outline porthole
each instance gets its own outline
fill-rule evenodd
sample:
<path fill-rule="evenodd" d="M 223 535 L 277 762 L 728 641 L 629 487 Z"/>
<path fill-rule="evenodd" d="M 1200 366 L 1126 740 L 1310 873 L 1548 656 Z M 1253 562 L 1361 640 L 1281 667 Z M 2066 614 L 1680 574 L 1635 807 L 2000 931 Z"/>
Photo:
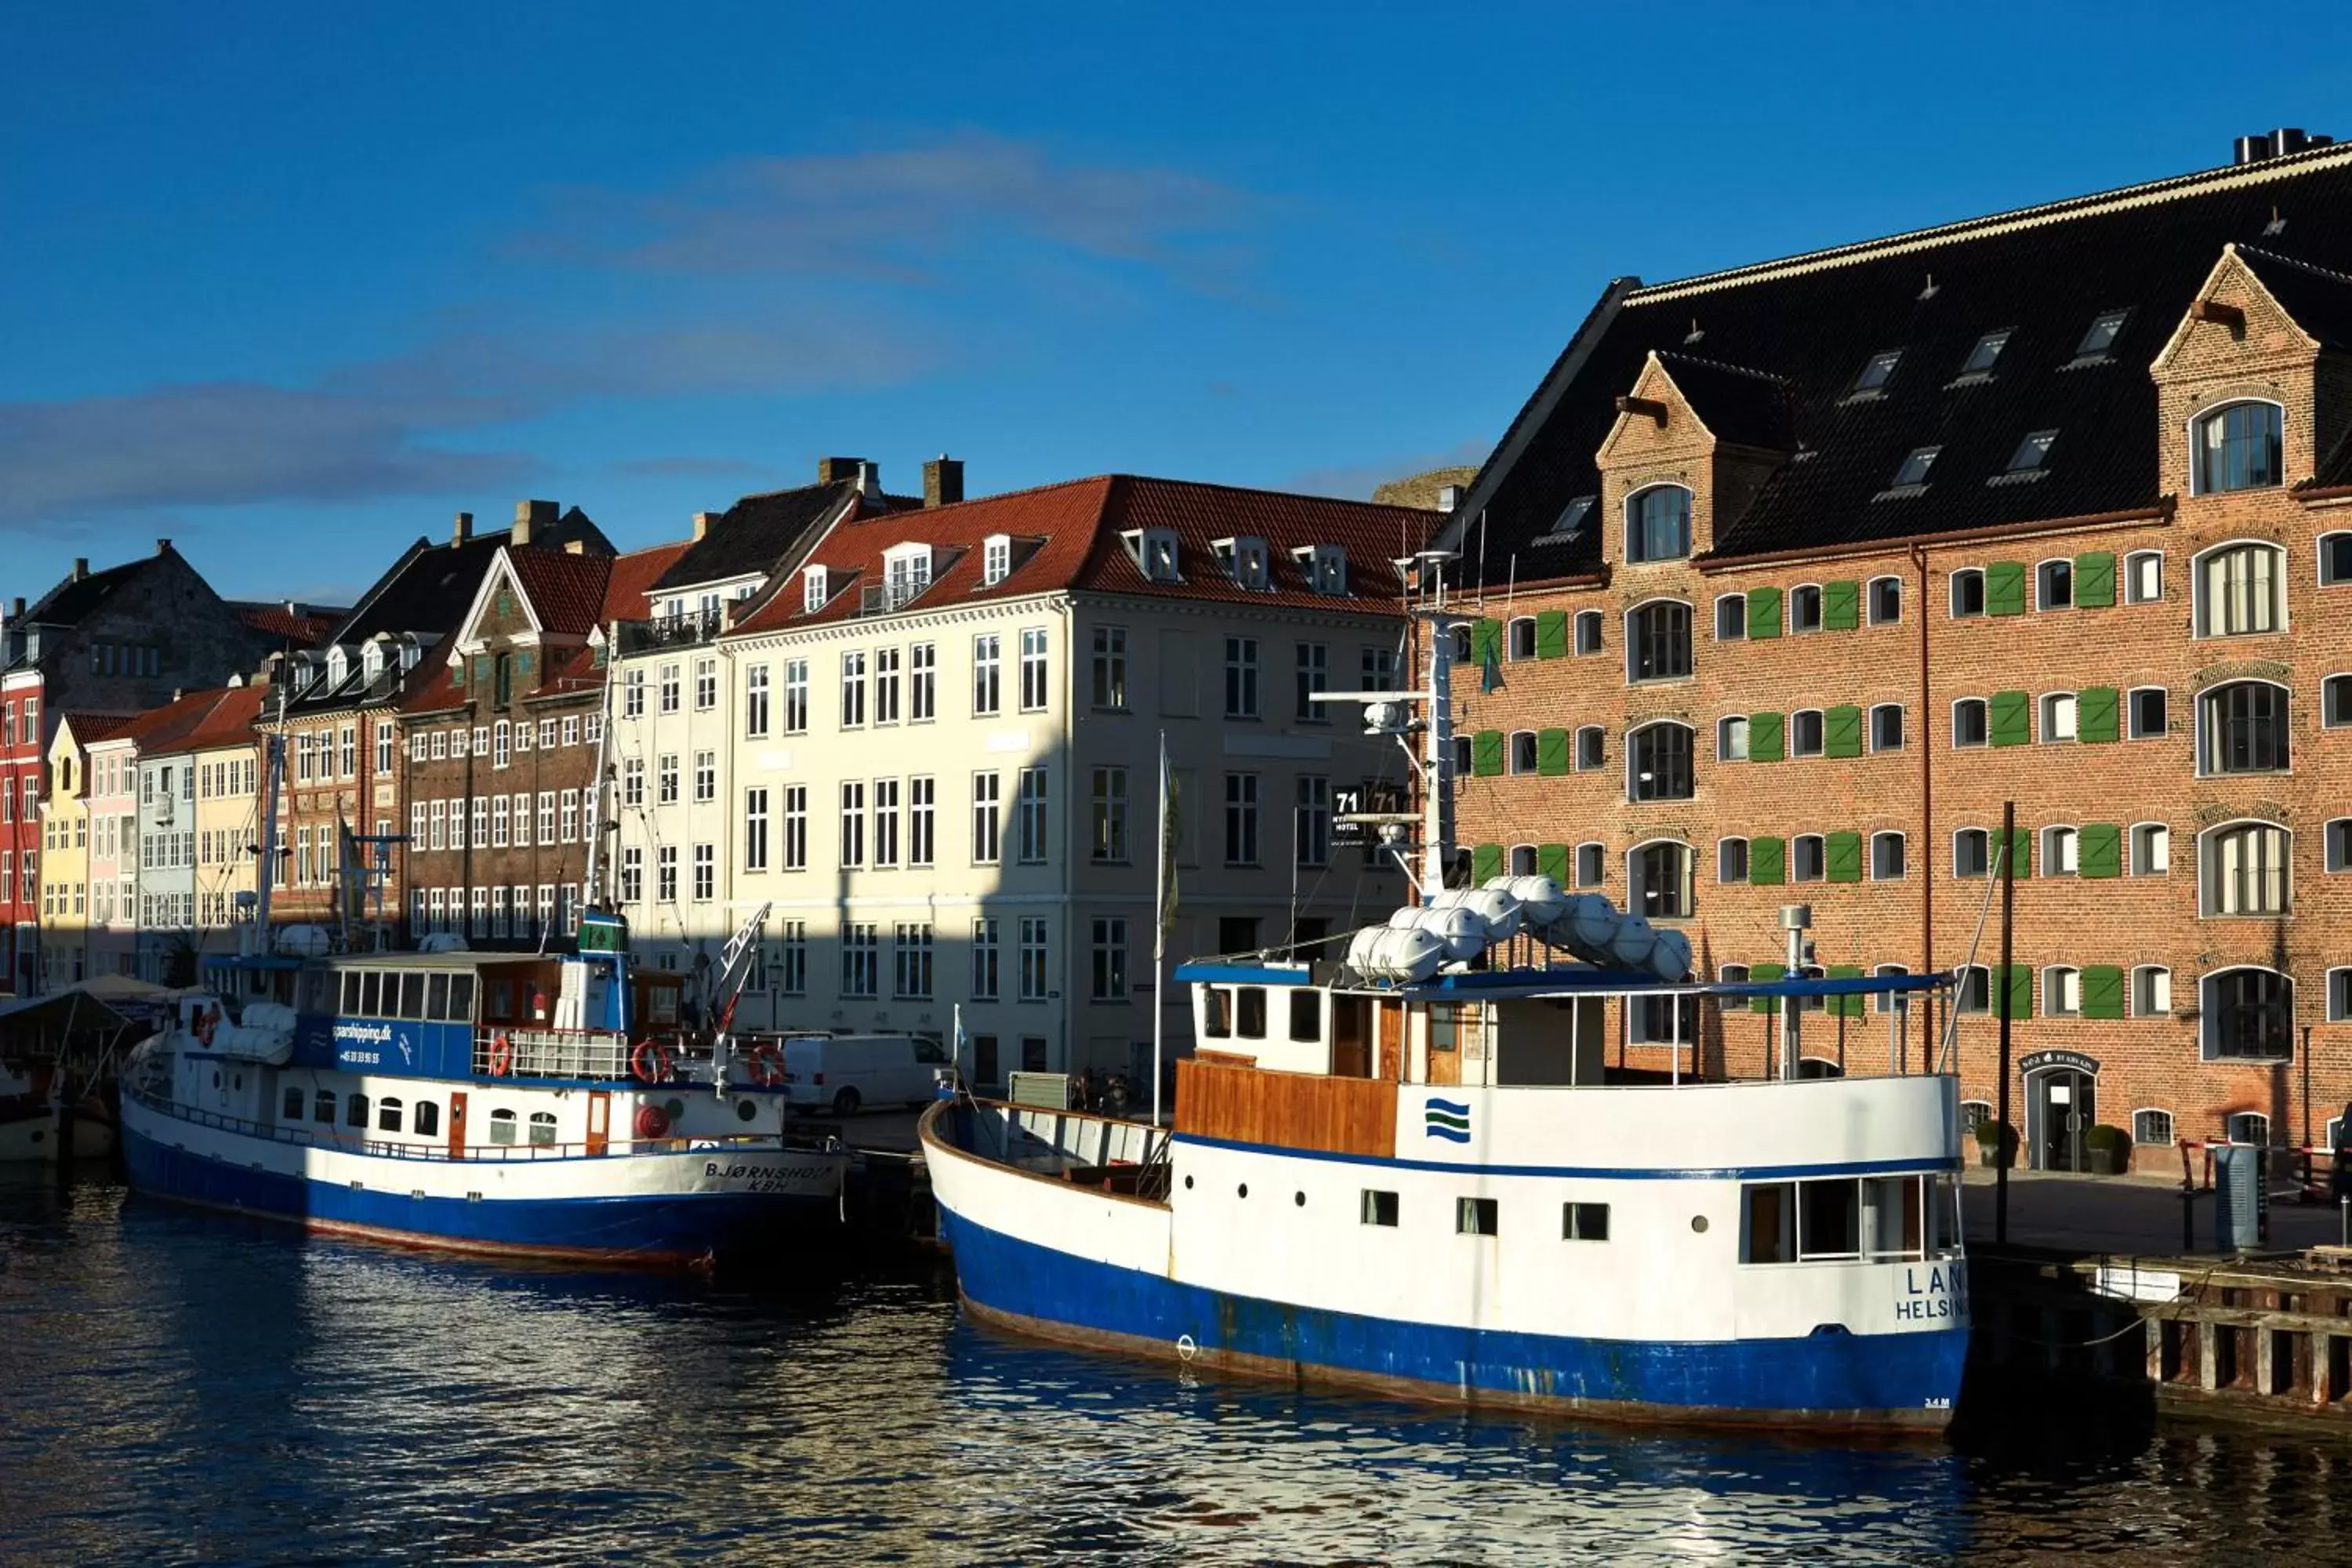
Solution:
<path fill-rule="evenodd" d="M 1237 1191 L 1238 1196 L 1245 1200 L 1249 1192 L 1246 1183 L 1238 1184 Z"/>
<path fill-rule="evenodd" d="M 1306 1195 L 1302 1190 L 1295 1194 L 1295 1205 L 1303 1207 L 1306 1202 Z"/>
<path fill-rule="evenodd" d="M 675 1126 L 684 1119 L 686 1106 L 681 1099 L 672 1098 L 665 1102 L 663 1109 L 671 1124 Z"/>
<path fill-rule="evenodd" d="M 740 1121 L 749 1122 L 755 1119 L 758 1109 L 756 1101 L 747 1098 L 740 1100 L 737 1103 L 737 1112 Z"/>
<path fill-rule="evenodd" d="M 1187 1190 L 1192 1190 L 1194 1184 L 1194 1181 L 1192 1175 L 1187 1174 L 1184 1178 L 1184 1185 Z"/>
<path fill-rule="evenodd" d="M 1691 1223 L 1691 1228 L 1696 1233 L 1704 1233 L 1709 1228 L 1709 1223 L 1706 1215 L 1695 1215 Z"/>

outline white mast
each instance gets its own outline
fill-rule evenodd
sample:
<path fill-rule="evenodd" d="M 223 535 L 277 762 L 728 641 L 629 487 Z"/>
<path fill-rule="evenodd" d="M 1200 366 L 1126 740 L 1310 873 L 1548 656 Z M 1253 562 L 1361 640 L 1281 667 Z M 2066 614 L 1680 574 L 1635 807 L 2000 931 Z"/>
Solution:
<path fill-rule="evenodd" d="M 270 910 L 277 852 L 276 842 L 278 804 L 283 772 L 284 737 L 288 694 L 284 682 L 286 668 L 282 660 L 278 669 L 278 717 L 265 746 L 263 807 L 257 869 L 257 895 L 253 937 L 255 955 L 266 954 L 270 949 Z"/>
<path fill-rule="evenodd" d="M 1152 1072 L 1150 1100 L 1152 1123 L 1156 1128 L 1160 1124 L 1165 1017 L 1165 954 L 1168 915 L 1167 886 L 1170 853 L 1169 826 L 1171 788 L 1164 729 L 1159 735 L 1157 811 L 1155 840 L 1154 967 L 1152 994 Z"/>
<path fill-rule="evenodd" d="M 599 697 L 599 722 L 595 761 L 586 804 L 592 819 L 584 871 L 583 904 L 606 908 L 600 881 L 601 850 L 606 818 L 603 809 L 607 751 L 612 726 L 610 692 L 617 668 L 620 621 L 616 618 L 611 625 L 605 653 L 605 679 Z"/>

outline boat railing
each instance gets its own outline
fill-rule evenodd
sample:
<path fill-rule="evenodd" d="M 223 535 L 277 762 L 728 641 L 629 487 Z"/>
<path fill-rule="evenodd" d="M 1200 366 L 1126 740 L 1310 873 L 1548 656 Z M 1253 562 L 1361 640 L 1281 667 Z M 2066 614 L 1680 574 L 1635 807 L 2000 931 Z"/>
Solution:
<path fill-rule="evenodd" d="M 776 1133 L 730 1134 L 658 1139 L 612 1138 L 602 1145 L 576 1142 L 467 1143 L 462 1152 L 453 1152 L 446 1142 L 431 1143 L 399 1142 L 338 1131 L 286 1126 L 181 1105 L 125 1084 L 123 1096 L 173 1119 L 288 1145 L 376 1157 L 447 1163 L 506 1163 L 609 1157 L 614 1152 L 749 1152 L 784 1149 L 820 1151 L 836 1141 L 814 1138 L 798 1140 Z"/>
<path fill-rule="evenodd" d="M 617 1079 L 629 1077 L 633 1044 L 626 1037 L 611 1032 L 509 1027 L 476 1029 L 472 1065 L 478 1075 L 580 1079 Z"/>
<path fill-rule="evenodd" d="M 978 1100 L 975 1105 L 1000 1112 L 1005 1142 L 999 1153 L 1009 1162 L 1090 1167 L 1148 1166 L 1156 1159 L 1165 1160 L 1166 1131 L 1144 1123 L 1073 1109 L 1066 1110 Z"/>

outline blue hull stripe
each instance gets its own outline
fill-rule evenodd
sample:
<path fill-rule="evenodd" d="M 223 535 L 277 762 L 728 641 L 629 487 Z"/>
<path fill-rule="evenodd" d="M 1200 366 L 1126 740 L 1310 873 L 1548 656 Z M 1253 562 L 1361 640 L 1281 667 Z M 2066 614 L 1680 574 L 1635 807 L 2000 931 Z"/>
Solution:
<path fill-rule="evenodd" d="M 1770 1180 L 1957 1171 L 1962 1167 L 1957 1159 L 1910 1159 L 1764 1166 L 1702 1168 L 1593 1167 L 1471 1163 L 1318 1151 L 1178 1133 L 1171 1140 L 1177 1144 L 1298 1159 L 1477 1175 L 1621 1180 Z M 1434 1127 L 1429 1127 L 1429 1135 L 1446 1136 Z"/>
<path fill-rule="evenodd" d="M 1476 1404 L 1590 1408 L 1612 1414 L 1736 1421 L 1776 1420 L 1856 1427 L 1937 1427 L 1944 1425 L 1958 1396 L 1968 1339 L 1966 1328 L 1874 1335 L 1825 1334 L 1790 1339 L 1666 1342 L 1585 1339 L 1421 1324 L 1234 1296 L 1082 1258 L 1007 1236 L 942 1210 L 962 1294 L 982 1314 L 1045 1334 L 1180 1357 L 1185 1335 L 1210 1363 Z"/>
<path fill-rule="evenodd" d="M 121 1144 L 126 1170 L 133 1188 L 155 1196 L 289 1221 L 322 1229 L 353 1231 L 401 1241 L 473 1251 L 665 1266 L 741 1255 L 782 1237 L 795 1226 L 829 1222 L 837 1213 L 833 1202 L 742 1193 L 671 1194 L 572 1199 L 472 1200 L 363 1189 L 257 1170 L 173 1148 L 126 1130 Z"/>

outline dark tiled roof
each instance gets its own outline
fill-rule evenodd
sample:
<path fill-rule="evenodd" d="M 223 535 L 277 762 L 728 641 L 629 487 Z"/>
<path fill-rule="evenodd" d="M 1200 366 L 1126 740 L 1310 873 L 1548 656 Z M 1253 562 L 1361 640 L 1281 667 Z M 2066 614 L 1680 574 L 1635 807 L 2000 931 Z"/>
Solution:
<path fill-rule="evenodd" d="M 2339 271 L 2317 268 L 2250 246 L 2238 247 L 2240 258 L 2286 312 L 2325 348 L 2340 351 L 2352 346 L 2352 278 Z"/>
<path fill-rule="evenodd" d="M 2226 169 L 1629 292 L 1613 310 L 1605 296 L 1484 468 L 1456 530 L 1487 523 L 1486 575 L 1557 576 L 1593 569 L 1613 530 L 1588 527 L 1576 542 L 1527 552 L 1573 498 L 1599 490 L 1595 455 L 1649 353 L 1694 355 L 1783 378 L 1794 437 L 1807 453 L 1780 468 L 1743 515 L 1720 524 L 1715 548 L 1725 554 L 1811 547 L 2123 510 L 2159 500 L 2152 363 L 2230 243 L 2304 265 L 2256 264 L 2315 314 L 2314 336 L 2341 331 L 2347 319 L 2336 281 L 2305 270 L 2352 271 L 2352 148 L 2338 147 L 2239 169 Z M 1992 485 L 2026 434 L 2057 431 L 2042 479 Z M 2074 353 L 2096 316 L 2117 308 L 2131 311 L 2108 353 L 2086 364 Z M 1908 452 L 1940 447 L 1924 489 L 1878 500 Z M 2004 328 L 2012 333 L 1990 374 L 1963 379 L 1959 368 L 1979 337 Z M 1871 355 L 1894 349 L 1903 359 L 1878 395 L 1853 396 L 1854 379 Z"/>
<path fill-rule="evenodd" d="M 843 480 L 745 497 L 711 521 L 704 537 L 690 543 L 651 585 L 650 592 L 664 592 L 755 574 L 763 576 L 859 492 L 855 479 Z M 885 495 L 863 509 L 885 512 L 919 507 L 919 500 Z M 632 618 L 641 618 L 646 612 L 640 608 Z"/>
<path fill-rule="evenodd" d="M 1656 358 L 1703 423 L 1721 442 L 1785 452 L 1795 450 L 1789 384 L 1779 376 L 1679 353 L 1660 353 Z"/>
<path fill-rule="evenodd" d="M 24 618 L 26 625 L 73 626 L 100 607 L 112 595 L 130 585 L 142 570 L 152 563 L 156 557 L 142 557 L 120 565 L 62 581 L 28 609 Z"/>

